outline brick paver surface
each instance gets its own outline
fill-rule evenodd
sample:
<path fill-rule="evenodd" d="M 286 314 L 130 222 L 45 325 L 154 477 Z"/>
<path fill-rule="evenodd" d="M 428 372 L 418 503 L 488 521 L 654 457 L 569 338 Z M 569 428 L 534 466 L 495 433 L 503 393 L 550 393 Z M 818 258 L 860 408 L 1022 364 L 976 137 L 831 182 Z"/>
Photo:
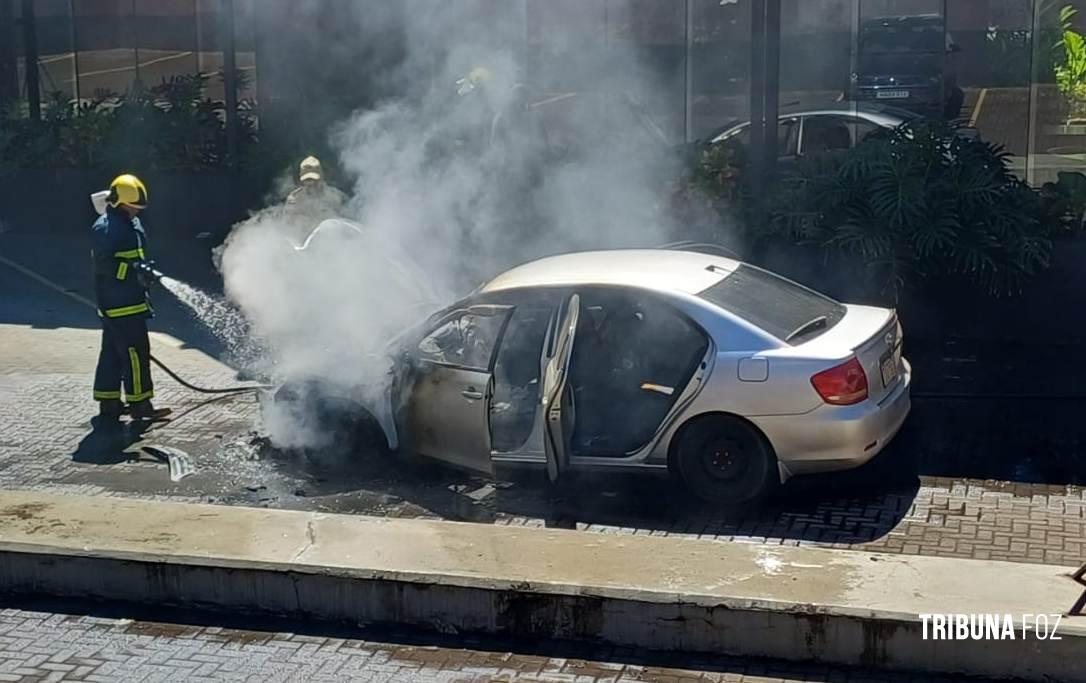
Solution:
<path fill-rule="evenodd" d="M 905 683 L 936 680 L 950 682 L 958 679 L 735 658 L 693 657 L 689 655 L 655 655 L 618 650 L 571 650 L 569 645 L 536 646 L 531 655 L 492 650 L 495 644 L 465 639 L 404 643 L 262 631 L 229 629 L 9 609 L 0 611 L 0 681 L 22 682 L 69 681 L 228 681 L 260 683 L 297 682 L 315 683 L 352 682 L 454 683 L 512 681 L 563 683 L 682 683 L 709 682 L 786 683 L 799 681 L 833 683 Z"/>
<path fill-rule="evenodd" d="M 552 495 L 534 480 L 502 485 L 452 470 L 362 454 L 348 468 L 328 469 L 325 463 L 288 458 L 260 446 L 253 438 L 259 410 L 252 394 L 215 400 L 184 390 L 156 370 L 161 402 L 180 410 L 179 419 L 139 439 L 111 440 L 91 433 L 88 419 L 95 409 L 89 390 L 100 335 L 83 306 L 0 265 L 0 291 L 15 293 L 0 298 L 0 487 L 396 516 L 440 518 L 513 525 L 557 526 L 607 534 L 654 534 L 713 540 L 819 545 L 886 552 L 1076 565 L 1085 560 L 1086 489 L 1075 486 L 1040 485 L 925 474 L 941 472 L 942 452 L 950 456 L 980 432 L 1009 423 L 1008 431 L 1027 431 L 1028 408 L 1015 406 L 1014 415 L 987 414 L 983 428 L 937 434 L 906 429 L 886 454 L 856 471 L 799 479 L 787 485 L 766 508 L 729 515 L 691 501 L 685 493 L 665 481 L 641 478 L 588 478 Z M 154 351 L 187 378 L 209 387 L 235 384 L 234 373 L 197 349 L 179 348 L 154 340 Z M 174 483 L 163 463 L 139 447 L 146 445 L 180 448 L 190 455 L 196 473 Z M 945 449 L 928 456 L 921 474 L 896 464 L 916 461 L 913 451 L 936 448 Z M 1037 410 L 1033 419 L 1042 430 L 1050 403 Z M 914 414 L 941 410 L 943 406 L 917 403 Z"/>

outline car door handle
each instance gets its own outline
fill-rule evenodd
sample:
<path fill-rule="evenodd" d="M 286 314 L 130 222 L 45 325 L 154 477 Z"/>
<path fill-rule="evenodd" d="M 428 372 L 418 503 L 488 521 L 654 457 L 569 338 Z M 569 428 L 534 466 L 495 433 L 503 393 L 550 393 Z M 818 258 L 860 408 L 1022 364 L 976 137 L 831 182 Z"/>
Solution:
<path fill-rule="evenodd" d="M 469 387 L 461 392 L 461 395 L 466 398 L 473 400 L 479 400 L 484 398 L 484 394 L 481 392 L 471 387 Z"/>

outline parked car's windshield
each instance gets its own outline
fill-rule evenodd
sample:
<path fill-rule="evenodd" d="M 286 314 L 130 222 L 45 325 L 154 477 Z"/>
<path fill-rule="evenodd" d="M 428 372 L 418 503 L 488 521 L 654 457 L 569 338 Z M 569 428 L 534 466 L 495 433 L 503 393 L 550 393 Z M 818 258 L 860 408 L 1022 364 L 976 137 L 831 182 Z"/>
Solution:
<path fill-rule="evenodd" d="M 935 23 L 903 22 L 895 22 L 886 24 L 875 24 L 864 28 L 860 37 L 860 54 L 874 52 L 907 53 L 938 53 L 945 52 L 947 40 L 942 26 Z"/>
<path fill-rule="evenodd" d="M 830 298 L 800 286 L 766 271 L 741 264 L 736 270 L 716 284 L 701 292 L 700 297 L 740 317 L 775 337 L 794 344 L 811 340 L 832 327 L 843 318 L 846 310 L 844 306 Z"/>

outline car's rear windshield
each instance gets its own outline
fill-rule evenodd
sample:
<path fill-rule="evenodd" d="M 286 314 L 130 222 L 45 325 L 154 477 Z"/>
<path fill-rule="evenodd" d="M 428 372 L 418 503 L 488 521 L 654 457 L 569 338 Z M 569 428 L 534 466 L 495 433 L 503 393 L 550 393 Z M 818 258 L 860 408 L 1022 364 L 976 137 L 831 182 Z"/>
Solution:
<path fill-rule="evenodd" d="M 701 292 L 700 297 L 736 315 L 777 338 L 792 344 L 799 344 L 815 338 L 831 328 L 844 317 L 846 310 L 844 306 L 830 298 L 800 286 L 766 271 L 741 264 L 737 269 L 716 284 Z"/>

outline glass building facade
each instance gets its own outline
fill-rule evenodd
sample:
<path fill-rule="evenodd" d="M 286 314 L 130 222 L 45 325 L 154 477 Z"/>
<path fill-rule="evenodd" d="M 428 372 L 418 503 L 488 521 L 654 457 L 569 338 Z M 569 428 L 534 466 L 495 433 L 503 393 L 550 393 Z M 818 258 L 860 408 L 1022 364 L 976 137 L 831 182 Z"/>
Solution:
<path fill-rule="evenodd" d="M 926 101 L 933 111 L 967 120 L 986 140 L 1006 146 L 1016 172 L 1036 185 L 1052 179 L 1060 170 L 1086 170 L 1086 74 L 1061 74 L 1064 29 L 1086 33 L 1086 0 L 505 0 L 457 0 L 474 7 L 481 23 L 501 25 L 501 35 L 523 60 L 524 77 L 536 100 L 556 102 L 598 93 L 641 117 L 668 143 L 701 139 L 731 123 L 747 121 L 774 100 L 783 113 L 847 106 L 856 100 L 905 109 Z M 22 104 L 30 113 L 53 92 L 83 102 L 105 93 L 123 93 L 137 83 L 150 86 L 174 75 L 222 71 L 226 50 L 236 59 L 238 98 L 253 100 L 261 114 L 290 122 L 316 97 L 337 103 L 343 114 L 367 102 L 375 81 L 360 65 L 373 58 L 373 47 L 360 44 L 350 26 L 364 0 L 329 0 L 317 6 L 252 0 L 0 0 L 0 102 Z M 628 84 L 597 81 L 585 63 L 619 58 L 632 76 Z M 311 26 L 320 39 L 274 29 L 284 21 Z M 209 97 L 223 99 L 223 79 L 211 78 Z M 788 130 L 778 130 L 780 143 L 789 146 Z M 773 7 L 768 23 L 758 15 Z M 1068 18 L 1067 8 L 1085 10 Z"/>
<path fill-rule="evenodd" d="M 660 85 L 643 99 L 664 131 L 675 141 L 702 139 L 732 123 L 748 121 L 757 110 L 758 79 L 774 96 L 783 117 L 778 154 L 798 151 L 786 125 L 787 114 L 851 107 L 891 107 L 965 121 L 977 129 L 982 138 L 1007 148 L 1014 171 L 1036 185 L 1054 179 L 1059 170 L 1086 170 L 1086 120 L 1081 117 L 1086 84 L 1078 74 L 1078 98 L 1058 84 L 1057 73 L 1066 60 L 1062 43 L 1064 29 L 1086 33 L 1086 11 L 1061 22 L 1069 10 L 1086 10 L 1085 0 L 779 0 L 779 34 L 766 43 L 776 56 L 759 67 L 760 32 L 778 30 L 773 22 L 761 29 L 756 18 L 773 0 L 528 0 L 528 39 L 535 61 L 529 72 L 548 89 L 578 90 L 594 86 L 573 81 L 579 52 L 635 45 L 642 65 L 655 71 Z M 825 138 L 856 140 L 864 131 L 853 128 Z"/>
<path fill-rule="evenodd" d="M 238 75 L 238 98 L 257 98 L 251 14 L 256 0 L 34 0 L 1 0 L 0 13 L 0 101 L 23 103 L 31 110 L 57 92 L 69 100 L 87 101 L 110 94 L 125 94 L 137 83 L 150 87 L 174 76 L 199 73 L 220 74 L 224 65 L 224 51 L 230 46 L 224 34 L 224 7 L 232 7 L 234 22 L 233 49 Z M 223 99 L 223 78 L 210 78 L 207 97 Z"/>

